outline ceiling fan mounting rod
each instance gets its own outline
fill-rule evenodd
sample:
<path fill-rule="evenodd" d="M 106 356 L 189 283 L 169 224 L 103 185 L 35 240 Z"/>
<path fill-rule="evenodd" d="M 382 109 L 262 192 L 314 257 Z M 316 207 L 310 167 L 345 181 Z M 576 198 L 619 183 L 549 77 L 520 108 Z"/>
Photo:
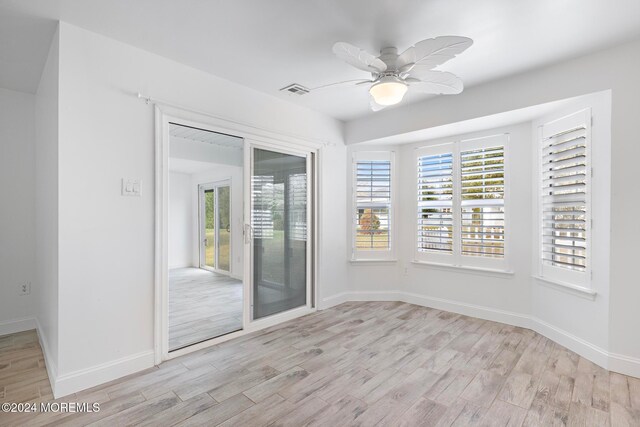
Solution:
<path fill-rule="evenodd" d="M 397 48 L 393 47 L 385 47 L 380 50 L 380 54 L 379 59 L 384 62 L 387 66 L 387 70 L 392 70 L 396 69 L 396 63 L 398 56 Z"/>

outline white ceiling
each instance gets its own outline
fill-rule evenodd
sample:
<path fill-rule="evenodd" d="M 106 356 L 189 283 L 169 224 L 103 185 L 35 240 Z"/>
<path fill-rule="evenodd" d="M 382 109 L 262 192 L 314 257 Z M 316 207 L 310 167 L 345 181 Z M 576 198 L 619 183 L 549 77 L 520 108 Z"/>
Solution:
<path fill-rule="evenodd" d="M 208 0 L 0 0 L 0 85 L 10 89 L 34 92 L 53 29 L 52 20 L 62 20 L 281 98 L 315 109 L 342 120 L 347 120 L 369 114 L 366 87 L 330 89 L 302 96 L 279 93 L 279 89 L 294 82 L 310 87 L 347 79 L 367 77 L 366 73 L 353 69 L 335 58 L 330 49 L 335 41 L 346 41 L 376 53 L 384 46 L 395 46 L 402 50 L 422 39 L 442 35 L 459 35 L 473 38 L 475 43 L 468 51 L 440 68 L 458 74 L 469 86 L 584 54 L 640 37 L 640 1 L 636 0 L 425 0 Z M 424 100 L 426 96 L 409 93 L 404 103 Z"/>

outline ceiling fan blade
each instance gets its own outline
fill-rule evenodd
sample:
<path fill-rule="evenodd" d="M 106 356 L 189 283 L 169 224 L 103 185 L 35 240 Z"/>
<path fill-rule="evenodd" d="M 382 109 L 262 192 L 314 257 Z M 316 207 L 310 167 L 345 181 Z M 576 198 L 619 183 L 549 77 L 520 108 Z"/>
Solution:
<path fill-rule="evenodd" d="M 461 79 L 453 74 L 448 72 L 429 70 L 420 71 L 417 76 L 413 74 L 415 69 L 411 71 L 411 77 L 405 79 L 405 82 L 409 83 L 410 87 L 421 92 L 436 94 L 457 94 L 462 92 L 464 87 Z"/>
<path fill-rule="evenodd" d="M 407 49 L 401 54 L 398 57 L 396 61 L 396 66 L 399 71 L 402 72 L 402 69 L 410 64 L 414 64 L 416 61 L 415 52 L 415 48 L 412 46 Z"/>
<path fill-rule="evenodd" d="M 368 83 L 373 83 L 373 80 L 367 79 L 352 79 L 354 80 L 349 80 L 332 83 L 308 89 L 311 91 L 314 91 L 331 87 L 335 86 L 346 85 L 354 85 L 352 86 L 360 85 Z"/>
<path fill-rule="evenodd" d="M 371 98 L 370 96 L 370 107 L 372 111 L 376 112 L 384 109 L 387 107 L 376 103 L 372 96 Z"/>
<path fill-rule="evenodd" d="M 415 54 L 414 64 L 422 66 L 426 68 L 431 69 L 448 61 L 464 51 L 473 44 L 473 40 L 467 37 L 453 36 L 442 36 L 434 38 L 428 39 L 418 42 L 414 47 L 414 56 Z M 407 62 L 401 72 L 409 72 L 411 68 Z"/>
<path fill-rule="evenodd" d="M 375 56 L 363 50 L 348 43 L 342 42 L 336 42 L 333 47 L 333 51 L 336 56 L 351 65 L 363 71 L 379 73 L 384 72 L 387 68 L 386 64 L 381 60 Z"/>

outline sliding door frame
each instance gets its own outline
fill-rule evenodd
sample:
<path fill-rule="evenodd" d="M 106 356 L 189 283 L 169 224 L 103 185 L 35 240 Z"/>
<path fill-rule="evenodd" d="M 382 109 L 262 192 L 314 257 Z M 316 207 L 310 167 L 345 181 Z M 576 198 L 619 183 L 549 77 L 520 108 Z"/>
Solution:
<path fill-rule="evenodd" d="M 232 198 L 232 178 L 230 177 L 225 179 L 199 184 L 197 188 L 198 194 L 198 258 L 199 268 L 225 275 L 232 276 L 233 256 L 233 243 L 232 234 L 236 232 L 230 222 L 229 259 L 229 270 L 222 270 L 219 265 L 220 245 L 219 213 L 220 209 L 219 198 L 219 189 L 225 187 L 229 187 L 229 212 L 230 218 L 233 218 Z M 215 232 L 214 243 L 214 268 L 211 267 L 206 264 L 205 247 L 203 235 L 206 235 L 206 208 L 204 198 L 204 193 L 208 190 L 214 190 L 214 228 Z"/>
<path fill-rule="evenodd" d="M 245 223 L 249 232 L 245 239 L 246 255 L 244 259 L 250 261 L 244 265 L 245 276 L 251 279 L 245 281 L 245 291 L 250 298 L 245 298 L 245 324 L 250 324 L 256 327 L 266 327 L 302 316 L 315 311 L 314 280 L 315 263 L 314 262 L 315 246 L 316 239 L 314 235 L 315 228 L 314 217 L 316 202 L 314 186 L 315 180 L 314 153 L 308 150 L 275 147 L 271 144 L 266 144 L 250 140 L 245 146 L 245 152 L 249 155 L 245 162 L 249 167 L 245 166 L 244 175 L 244 182 L 249 184 L 248 189 L 245 183 L 245 210 Z M 255 256 L 253 252 L 253 230 L 251 226 L 251 215 L 253 208 L 251 181 L 254 170 L 254 149 L 266 150 L 304 158 L 306 163 L 307 185 L 307 200 L 306 219 L 307 223 L 306 244 L 306 302 L 304 306 L 293 308 L 258 319 L 254 319 L 254 293 L 251 288 L 253 285 Z"/>
<path fill-rule="evenodd" d="M 217 344 L 315 311 L 318 304 L 318 281 L 319 241 L 318 225 L 320 221 L 318 205 L 319 198 L 320 164 L 325 143 L 311 141 L 248 124 L 219 117 L 206 113 L 155 100 L 155 189 L 154 318 L 153 336 L 155 364 Z M 169 123 L 174 123 L 244 138 L 245 171 L 244 194 L 244 224 L 250 224 L 250 203 L 246 202 L 250 194 L 250 178 L 246 179 L 250 163 L 251 145 L 274 151 L 285 150 L 308 153 L 308 163 L 309 191 L 312 197 L 307 200 L 312 205 L 308 210 L 308 236 L 312 238 L 307 256 L 308 266 L 308 283 L 313 291 L 307 293 L 307 306 L 294 309 L 257 320 L 252 322 L 249 301 L 251 279 L 247 270 L 252 264 L 250 249 L 246 239 L 247 226 L 245 229 L 243 293 L 243 329 L 235 332 L 171 352 L 168 347 L 168 205 Z"/>

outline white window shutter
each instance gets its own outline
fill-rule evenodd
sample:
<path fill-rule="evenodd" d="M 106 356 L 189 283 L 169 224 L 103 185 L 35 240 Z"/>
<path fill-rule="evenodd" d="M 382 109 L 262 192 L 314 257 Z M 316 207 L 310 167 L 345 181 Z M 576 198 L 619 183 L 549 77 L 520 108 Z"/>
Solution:
<path fill-rule="evenodd" d="M 453 232 L 454 232 L 453 203 L 454 194 L 453 181 L 454 158 L 451 144 L 439 152 L 418 156 L 417 163 L 418 182 L 417 187 L 417 252 L 432 252 L 446 254 L 452 254 L 454 249 Z"/>
<path fill-rule="evenodd" d="M 417 235 L 415 251 L 415 260 L 462 267 L 507 271 L 507 251 L 506 190 L 507 186 L 506 157 L 507 133 L 423 147 L 416 150 L 417 174 Z"/>
<path fill-rule="evenodd" d="M 353 166 L 353 221 L 352 225 L 353 233 L 353 259 L 389 259 L 392 253 L 393 241 L 393 209 L 392 200 L 393 152 L 355 152 Z"/>
<path fill-rule="evenodd" d="M 460 152 L 461 211 L 461 255 L 466 256 L 475 256 L 497 258 L 504 258 L 505 240 L 504 228 L 505 224 L 504 196 L 505 192 L 504 145 L 481 147 Z"/>
<path fill-rule="evenodd" d="M 591 171 L 590 146 L 591 141 L 590 110 L 584 110 L 543 125 L 541 131 L 540 151 L 541 191 L 540 195 L 541 233 L 540 256 L 543 276 L 577 285 L 585 285 L 588 281 L 590 233 L 590 197 Z"/>

